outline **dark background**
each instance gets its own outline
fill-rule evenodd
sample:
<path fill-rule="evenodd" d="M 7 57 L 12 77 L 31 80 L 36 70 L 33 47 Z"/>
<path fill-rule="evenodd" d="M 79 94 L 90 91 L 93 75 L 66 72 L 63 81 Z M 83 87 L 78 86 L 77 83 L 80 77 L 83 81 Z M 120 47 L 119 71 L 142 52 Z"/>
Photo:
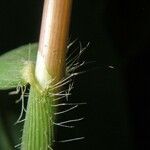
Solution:
<path fill-rule="evenodd" d="M 70 101 L 80 102 L 87 101 L 87 106 L 82 106 L 71 114 L 66 114 L 71 118 L 76 116 L 85 116 L 85 120 L 81 123 L 77 123 L 77 128 L 72 131 L 65 131 L 62 129 L 58 129 L 58 137 L 63 139 L 81 136 L 85 136 L 86 140 L 75 142 L 62 144 L 58 143 L 56 149 L 75 150 L 75 149 L 98 150 L 143 150 L 150 149 L 150 99 L 149 90 L 150 80 L 149 75 L 150 54 L 149 50 L 150 46 L 149 42 L 150 38 L 150 4 L 148 0 L 125 0 L 127 1 L 119 0 L 74 0 L 70 33 L 70 39 L 73 40 L 77 38 L 84 46 L 90 41 L 90 45 L 81 59 L 88 61 L 93 61 L 95 62 L 83 68 L 88 72 L 79 76 L 75 80 L 75 86 Z M 42 10 L 43 0 L 27 0 L 25 1 L 15 0 L 9 1 L 0 1 L 0 54 L 21 45 L 38 41 Z M 20 110 L 20 105 L 15 105 L 15 97 L 8 96 L 8 91 L 0 91 L 0 120 L 8 138 L 12 145 L 17 144 L 20 132 L 21 125 L 14 125 L 15 120 Z M 4 140 L 1 136 L 0 143 L 3 143 Z"/>

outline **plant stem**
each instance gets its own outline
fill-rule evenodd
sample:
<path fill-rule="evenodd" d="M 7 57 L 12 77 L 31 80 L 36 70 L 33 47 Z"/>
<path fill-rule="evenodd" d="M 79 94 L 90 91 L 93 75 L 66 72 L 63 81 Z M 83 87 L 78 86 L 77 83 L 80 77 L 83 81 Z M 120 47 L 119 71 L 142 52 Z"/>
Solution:
<path fill-rule="evenodd" d="M 52 119 L 54 118 L 51 104 L 54 98 L 52 93 L 46 93 L 47 86 L 53 86 L 48 84 L 50 81 L 54 81 L 53 84 L 57 83 L 63 77 L 65 70 L 65 58 L 67 46 L 67 42 L 69 29 L 70 16 L 71 12 L 72 0 L 45 0 L 42 21 L 39 46 L 35 71 L 35 75 L 32 77 L 35 82 L 31 82 L 31 87 L 29 99 L 27 109 L 23 134 L 21 150 L 43 150 L 52 149 L 53 131 L 53 123 Z M 37 90 L 41 88 L 43 90 Z M 39 88 L 35 87 L 39 86 Z"/>
<path fill-rule="evenodd" d="M 72 2 L 72 0 L 45 0 L 43 15 L 43 19 L 42 21 L 40 38 L 38 54 L 37 58 L 36 71 L 36 76 L 42 87 L 43 86 L 44 86 L 47 79 L 48 81 L 52 78 L 55 79 L 55 82 L 58 82 L 62 77 L 64 73 L 65 62 L 65 58 L 67 46 L 68 35 L 70 18 Z"/>

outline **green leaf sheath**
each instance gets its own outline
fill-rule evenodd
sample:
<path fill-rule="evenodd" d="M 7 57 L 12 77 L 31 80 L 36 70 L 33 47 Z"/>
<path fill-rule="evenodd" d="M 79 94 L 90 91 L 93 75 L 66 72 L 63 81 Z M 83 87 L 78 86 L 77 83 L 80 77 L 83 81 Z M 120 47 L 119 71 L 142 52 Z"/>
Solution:
<path fill-rule="evenodd" d="M 38 44 L 28 44 L 24 46 L 22 46 L 6 53 L 0 56 L 0 89 L 3 90 L 17 87 L 19 85 L 24 85 L 26 84 L 26 80 L 25 82 L 22 75 L 22 69 L 24 68 L 26 61 L 33 61 L 31 62 L 35 63 L 36 59 Z"/>
<path fill-rule="evenodd" d="M 45 93 L 41 94 L 39 91 L 34 88 L 31 88 L 28 104 L 24 127 L 21 150 L 46 150 L 51 149 L 52 143 L 53 128 L 52 121 L 52 113 L 51 103 L 53 98 L 49 96 Z"/>

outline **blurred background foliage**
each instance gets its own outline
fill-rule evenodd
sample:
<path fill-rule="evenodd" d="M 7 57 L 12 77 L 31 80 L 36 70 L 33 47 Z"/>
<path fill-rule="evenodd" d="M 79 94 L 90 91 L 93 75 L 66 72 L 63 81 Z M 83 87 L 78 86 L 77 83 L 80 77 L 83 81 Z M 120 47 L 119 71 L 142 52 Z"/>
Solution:
<path fill-rule="evenodd" d="M 108 150 L 143 150 L 150 149 L 150 97 L 149 90 L 150 80 L 149 76 L 150 52 L 149 50 L 150 46 L 149 42 L 150 38 L 150 4 L 148 0 L 142 0 L 138 1 L 134 0 L 112 0 L 74 0 L 71 26 L 70 31 L 70 41 L 71 41 L 77 38 L 84 46 L 90 41 L 90 45 L 81 59 L 96 62 L 89 65 L 84 68 L 87 72 L 77 77 L 74 82 L 75 88 L 70 99 L 71 102 L 79 102 L 86 101 L 87 105 L 82 107 L 75 111 L 62 117 L 61 119 L 74 118 L 77 116 L 85 116 L 85 121 L 77 125 L 77 128 L 70 130 L 58 129 L 58 139 L 65 139 L 85 135 L 86 139 L 82 141 L 62 144 L 63 143 L 55 143 L 55 149 L 61 150 L 65 149 Z M 38 41 L 42 11 L 43 0 L 25 0 L 27 1 L 14 0 L 6 1 L 0 1 L 0 16 L 1 20 L 0 25 L 0 54 L 24 44 Z M 19 98 L 19 95 L 13 96 L 7 95 L 11 91 L 0 91 L 0 150 L 5 150 L 14 149 L 14 145 L 19 144 L 21 135 L 22 124 L 14 125 L 20 112 L 21 104 L 16 104 L 15 100 Z"/>

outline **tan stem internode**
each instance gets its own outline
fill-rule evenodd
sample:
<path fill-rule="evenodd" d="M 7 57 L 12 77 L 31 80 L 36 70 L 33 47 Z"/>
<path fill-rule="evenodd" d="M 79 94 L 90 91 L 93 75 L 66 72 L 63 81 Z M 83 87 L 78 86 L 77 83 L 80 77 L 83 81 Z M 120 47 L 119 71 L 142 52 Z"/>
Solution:
<path fill-rule="evenodd" d="M 42 86 L 48 81 L 53 78 L 55 82 L 58 82 L 62 77 L 64 73 L 65 62 L 65 58 L 67 46 L 68 35 L 70 19 L 72 0 L 45 0 L 44 5 L 44 9 L 43 13 L 41 29 L 39 45 L 36 68 L 36 75 L 37 79 Z"/>

